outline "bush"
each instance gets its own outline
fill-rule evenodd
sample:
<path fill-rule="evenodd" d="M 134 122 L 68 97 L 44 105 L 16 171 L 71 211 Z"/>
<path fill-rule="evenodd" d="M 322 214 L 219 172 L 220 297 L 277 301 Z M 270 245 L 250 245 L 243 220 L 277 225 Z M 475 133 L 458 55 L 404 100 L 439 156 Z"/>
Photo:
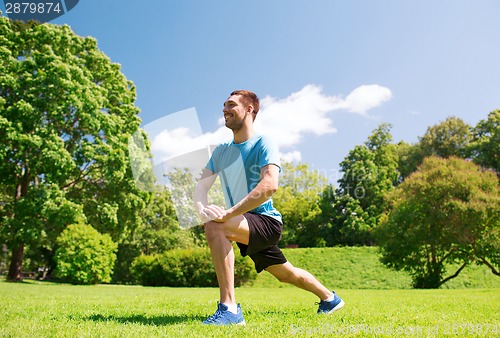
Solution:
<path fill-rule="evenodd" d="M 57 264 L 56 271 L 56 276 L 75 284 L 89 284 L 106 283 L 111 281 L 111 276 L 116 258 L 117 245 L 112 240 L 108 234 L 101 234 L 90 225 L 76 224 L 67 227 L 58 237 L 56 242 L 58 247 L 56 251 L 55 258 Z"/>
<path fill-rule="evenodd" d="M 218 286 L 216 275 L 211 256 L 208 248 L 196 248 L 194 249 L 176 249 L 168 251 L 160 255 L 142 255 L 136 258 L 133 263 L 131 269 L 132 274 L 141 285 L 148 286 L 192 287 L 213 287 Z M 245 258 L 235 252 L 235 286 L 239 286 L 254 281 L 257 276 L 253 264 L 249 258 Z"/>

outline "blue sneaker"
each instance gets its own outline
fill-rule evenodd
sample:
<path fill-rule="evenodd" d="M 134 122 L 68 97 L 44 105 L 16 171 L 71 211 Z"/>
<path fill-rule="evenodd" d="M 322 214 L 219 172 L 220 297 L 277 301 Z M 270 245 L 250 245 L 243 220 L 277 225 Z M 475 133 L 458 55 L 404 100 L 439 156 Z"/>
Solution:
<path fill-rule="evenodd" d="M 319 306 L 317 313 L 320 314 L 329 314 L 341 309 L 345 304 L 343 300 L 333 291 L 334 297 L 335 298 L 331 301 L 322 301 L 322 299 L 319 303 L 318 302 Z"/>
<path fill-rule="evenodd" d="M 210 316 L 202 324 L 215 325 L 245 325 L 245 321 L 242 312 L 240 304 L 237 305 L 237 314 L 231 313 L 233 312 L 228 311 L 228 307 L 224 304 L 218 302 L 218 307 L 214 315 Z"/>

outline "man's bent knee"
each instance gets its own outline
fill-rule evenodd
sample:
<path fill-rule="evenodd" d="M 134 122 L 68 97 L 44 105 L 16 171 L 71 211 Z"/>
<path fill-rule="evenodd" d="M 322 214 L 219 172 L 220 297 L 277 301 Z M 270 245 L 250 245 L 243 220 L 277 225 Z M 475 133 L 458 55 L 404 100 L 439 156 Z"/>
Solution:
<path fill-rule="evenodd" d="M 248 244 L 249 240 L 250 233 L 248 225 L 245 220 L 244 216 L 236 216 L 236 217 L 226 222 L 219 222 L 211 221 L 205 224 L 205 232 L 208 243 L 213 239 L 221 237 L 224 237 L 230 241 L 238 242 L 244 244 Z"/>
<path fill-rule="evenodd" d="M 215 236 L 219 236 L 220 234 L 224 232 L 223 226 L 222 223 L 214 222 L 215 221 L 211 221 L 207 223 L 206 223 L 204 227 L 207 240 L 209 240 Z"/>

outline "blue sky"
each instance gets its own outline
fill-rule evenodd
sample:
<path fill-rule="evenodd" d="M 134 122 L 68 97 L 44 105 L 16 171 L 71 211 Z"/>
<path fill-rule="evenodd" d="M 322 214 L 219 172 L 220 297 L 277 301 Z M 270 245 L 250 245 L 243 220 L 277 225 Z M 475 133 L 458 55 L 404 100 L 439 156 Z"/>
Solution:
<path fill-rule="evenodd" d="M 122 65 L 122 73 L 137 86 L 137 105 L 141 110 L 140 116 L 145 125 L 167 115 L 193 107 L 198 114 L 202 130 L 217 141 L 223 134 L 220 123 L 222 104 L 233 89 L 249 89 L 256 92 L 263 101 L 260 129 L 276 136 L 285 157 L 306 162 L 323 173 L 332 181 L 336 181 L 338 165 L 354 146 L 365 141 L 373 129 L 383 122 L 392 123 L 394 141 L 416 142 L 428 128 L 454 114 L 473 126 L 500 105 L 500 30 L 498 26 L 500 2 L 495 0 L 414 1 L 364 0 L 344 1 L 326 0 L 296 1 L 201 1 L 161 0 L 135 1 L 81 0 L 76 8 L 51 23 L 70 25 L 77 35 L 95 37 L 101 50 L 113 61 Z"/>

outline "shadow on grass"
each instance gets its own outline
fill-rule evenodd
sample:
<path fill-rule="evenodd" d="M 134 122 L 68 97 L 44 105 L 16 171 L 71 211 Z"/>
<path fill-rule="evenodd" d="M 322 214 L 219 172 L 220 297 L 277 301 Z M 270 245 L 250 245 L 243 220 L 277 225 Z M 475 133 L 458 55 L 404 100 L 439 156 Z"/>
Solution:
<path fill-rule="evenodd" d="M 129 324 L 134 324 L 151 325 L 158 326 L 167 325 L 171 325 L 185 322 L 200 321 L 200 322 L 206 319 L 206 317 L 191 315 L 171 315 L 153 316 L 137 315 L 125 316 L 107 315 L 95 314 L 84 318 L 86 320 L 100 322 L 105 322 L 112 321 L 120 323 Z"/>

